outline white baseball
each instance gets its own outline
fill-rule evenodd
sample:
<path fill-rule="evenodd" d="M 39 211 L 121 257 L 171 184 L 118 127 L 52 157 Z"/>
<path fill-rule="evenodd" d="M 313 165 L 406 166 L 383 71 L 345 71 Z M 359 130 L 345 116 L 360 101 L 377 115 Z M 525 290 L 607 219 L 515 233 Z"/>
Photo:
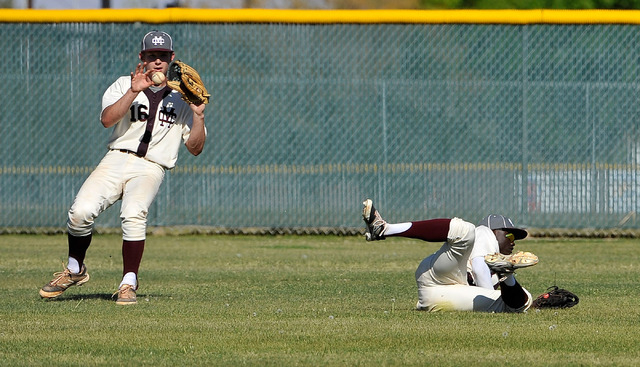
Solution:
<path fill-rule="evenodd" d="M 155 72 L 157 73 L 152 74 L 151 78 L 153 82 L 157 85 L 158 85 L 162 84 L 165 80 L 166 78 L 164 74 L 160 72 Z"/>

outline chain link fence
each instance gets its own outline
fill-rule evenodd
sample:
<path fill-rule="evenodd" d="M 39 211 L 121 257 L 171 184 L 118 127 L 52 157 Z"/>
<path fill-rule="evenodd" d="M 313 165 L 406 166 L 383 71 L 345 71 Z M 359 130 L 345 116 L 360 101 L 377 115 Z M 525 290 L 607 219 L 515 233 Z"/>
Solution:
<path fill-rule="evenodd" d="M 238 231 L 266 228 L 279 233 L 288 231 L 348 233 L 361 231 L 361 201 L 370 196 L 387 220 L 394 222 L 456 216 L 475 222 L 491 212 L 498 212 L 542 233 L 557 230 L 630 232 L 640 229 L 638 169 L 640 149 L 637 123 L 640 27 L 629 25 L 319 24 L 258 24 L 24 23 L 0 24 L 0 46 L 9 56 L 0 72 L 0 224 L 6 230 L 21 228 L 64 228 L 67 210 L 82 183 L 105 153 L 109 130 L 99 124 L 102 92 L 118 77 L 129 74 L 137 65 L 140 40 L 149 29 L 162 29 L 173 35 L 177 58 L 192 64 L 200 72 L 213 98 L 205 116 L 209 134 L 204 153 L 194 158 L 182 147 L 177 167 L 169 172 L 148 217 L 150 227 L 190 226 Z M 96 220 L 99 228 L 120 228 L 118 203 Z"/>

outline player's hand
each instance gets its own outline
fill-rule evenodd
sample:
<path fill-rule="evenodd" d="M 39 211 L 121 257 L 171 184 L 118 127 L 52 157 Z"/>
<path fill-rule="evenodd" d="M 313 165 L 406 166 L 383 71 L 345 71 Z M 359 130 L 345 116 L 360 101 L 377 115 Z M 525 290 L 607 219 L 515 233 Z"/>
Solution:
<path fill-rule="evenodd" d="M 190 103 L 189 106 L 195 115 L 199 116 L 204 114 L 204 109 L 205 111 L 206 104 L 203 103 L 199 105 L 196 105 L 192 103 Z"/>
<path fill-rule="evenodd" d="M 151 74 L 155 71 L 152 70 L 144 71 L 147 64 L 146 62 L 143 63 L 138 63 L 134 72 L 131 73 L 131 88 L 132 92 L 137 93 L 142 91 L 148 88 L 152 85 L 155 85 L 151 78 Z"/>

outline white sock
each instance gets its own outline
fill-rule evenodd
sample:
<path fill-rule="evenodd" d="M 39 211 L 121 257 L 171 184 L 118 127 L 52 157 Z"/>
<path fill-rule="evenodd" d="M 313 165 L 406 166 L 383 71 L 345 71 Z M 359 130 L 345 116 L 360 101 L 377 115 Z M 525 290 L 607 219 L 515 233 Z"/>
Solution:
<path fill-rule="evenodd" d="M 509 286 L 514 286 L 516 283 L 516 281 L 513 273 L 507 275 L 506 279 L 502 282 L 506 285 Z"/>
<path fill-rule="evenodd" d="M 407 223 L 403 223 L 393 224 L 387 223 L 386 229 L 384 233 L 384 236 L 388 236 L 398 234 L 406 231 L 411 227 L 412 223 L 410 222 L 405 222 Z"/>
<path fill-rule="evenodd" d="M 68 268 L 71 273 L 77 274 L 80 273 L 80 265 L 76 259 L 72 257 L 70 257 L 69 256 L 68 261 L 67 270 Z"/>
<path fill-rule="evenodd" d="M 122 281 L 119 286 L 119 289 L 122 285 L 127 284 L 133 286 L 134 289 L 137 289 L 137 275 L 133 272 L 127 272 L 123 277 Z"/>

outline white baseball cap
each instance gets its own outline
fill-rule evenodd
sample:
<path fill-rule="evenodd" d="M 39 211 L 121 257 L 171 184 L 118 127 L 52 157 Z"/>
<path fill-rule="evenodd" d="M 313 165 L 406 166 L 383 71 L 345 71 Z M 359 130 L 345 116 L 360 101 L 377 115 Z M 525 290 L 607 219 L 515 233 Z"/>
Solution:
<path fill-rule="evenodd" d="M 519 228 L 514 225 L 511 219 L 502 215 L 494 214 L 490 214 L 477 224 L 479 226 L 483 225 L 493 230 L 498 229 L 513 233 L 516 239 L 522 239 L 527 237 L 528 233 L 525 229 Z"/>
<path fill-rule="evenodd" d="M 143 37 L 141 45 L 141 52 L 153 50 L 156 51 L 164 51 L 173 52 L 173 44 L 171 36 L 166 32 L 154 30 L 149 32 Z"/>

